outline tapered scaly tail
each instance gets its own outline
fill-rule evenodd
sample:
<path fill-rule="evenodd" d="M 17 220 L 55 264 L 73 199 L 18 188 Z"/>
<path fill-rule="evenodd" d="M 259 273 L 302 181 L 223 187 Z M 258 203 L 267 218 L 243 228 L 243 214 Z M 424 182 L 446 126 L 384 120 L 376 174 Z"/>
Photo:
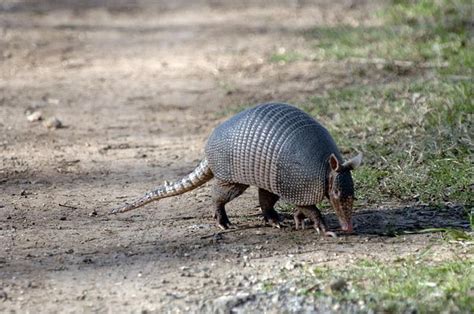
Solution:
<path fill-rule="evenodd" d="M 130 204 L 126 204 L 111 211 L 112 214 L 124 212 L 135 209 L 153 201 L 177 195 L 179 195 L 196 188 L 213 178 L 213 174 L 210 168 L 209 168 L 207 159 L 203 159 L 200 163 L 190 174 L 178 181 L 166 183 L 147 193 L 143 196 Z"/>

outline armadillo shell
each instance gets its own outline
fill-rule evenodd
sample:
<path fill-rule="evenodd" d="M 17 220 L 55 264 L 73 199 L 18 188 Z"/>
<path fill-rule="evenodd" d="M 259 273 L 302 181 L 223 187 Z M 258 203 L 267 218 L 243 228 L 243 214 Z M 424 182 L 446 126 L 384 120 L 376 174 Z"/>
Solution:
<path fill-rule="evenodd" d="M 340 161 L 340 154 L 334 141 L 326 129 L 310 116 L 301 110 L 286 104 L 274 103 L 268 103 L 254 107 L 239 113 L 223 123 L 214 130 L 207 143 L 205 151 L 209 165 L 215 177 L 228 182 L 238 183 L 256 186 L 278 195 L 283 199 L 297 205 L 311 205 L 320 202 L 325 196 L 328 172 L 328 157 L 333 152 Z"/>

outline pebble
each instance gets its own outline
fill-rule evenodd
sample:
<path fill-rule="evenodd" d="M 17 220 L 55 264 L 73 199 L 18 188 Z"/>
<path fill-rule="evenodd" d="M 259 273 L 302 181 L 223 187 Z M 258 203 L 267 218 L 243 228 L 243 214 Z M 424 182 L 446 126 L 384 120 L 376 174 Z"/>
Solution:
<path fill-rule="evenodd" d="M 8 299 L 8 295 L 7 294 L 4 290 L 0 290 L 0 300 L 6 301 Z"/>
<path fill-rule="evenodd" d="M 43 125 L 49 129 L 57 129 L 62 127 L 63 125 L 62 123 L 59 119 L 55 117 L 51 117 L 44 121 Z"/>
<path fill-rule="evenodd" d="M 332 281 L 329 286 L 330 290 L 334 292 L 338 292 L 345 291 L 347 288 L 347 283 L 345 279 L 340 278 Z"/>
<path fill-rule="evenodd" d="M 28 114 L 26 117 L 29 122 L 34 122 L 42 120 L 42 112 L 40 111 L 35 111 L 33 112 Z"/>
<path fill-rule="evenodd" d="M 238 305 L 249 301 L 256 298 L 254 297 L 256 296 L 246 293 L 236 293 L 238 294 L 230 295 L 226 295 L 219 297 L 213 301 L 214 312 L 217 313 L 230 313 L 232 309 Z"/>

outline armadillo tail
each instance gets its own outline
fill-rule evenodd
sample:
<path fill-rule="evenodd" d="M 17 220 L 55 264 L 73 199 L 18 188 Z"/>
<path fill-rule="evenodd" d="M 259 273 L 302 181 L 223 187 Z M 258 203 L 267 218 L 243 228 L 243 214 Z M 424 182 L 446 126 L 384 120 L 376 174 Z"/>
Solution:
<path fill-rule="evenodd" d="M 207 159 L 203 159 L 200 163 L 191 173 L 180 180 L 170 183 L 166 182 L 162 185 L 147 193 L 143 196 L 130 204 L 126 204 L 111 211 L 111 214 L 124 212 L 138 208 L 146 204 L 160 199 L 182 194 L 198 187 L 213 178 L 213 174 L 210 168 L 209 168 Z"/>

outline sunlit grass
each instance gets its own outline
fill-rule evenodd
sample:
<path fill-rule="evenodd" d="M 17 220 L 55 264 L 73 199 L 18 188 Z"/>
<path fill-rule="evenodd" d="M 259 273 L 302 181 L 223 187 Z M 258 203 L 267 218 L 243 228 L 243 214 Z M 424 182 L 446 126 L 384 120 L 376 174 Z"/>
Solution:
<path fill-rule="evenodd" d="M 394 313 L 413 311 L 424 313 L 431 313 L 443 311 L 448 312 L 472 312 L 474 304 L 474 266 L 472 261 L 464 260 L 447 261 L 439 263 L 421 263 L 414 259 L 402 260 L 389 263 L 377 261 L 363 260 L 346 269 L 334 270 L 327 267 L 319 267 L 313 268 L 309 277 L 305 278 L 302 285 L 310 288 L 301 288 L 301 294 L 312 294 L 318 297 L 331 297 L 336 302 L 357 303 L 360 309 L 370 309 L 383 312 Z M 329 283 L 337 279 L 346 283 L 346 287 L 342 289 L 328 289 Z"/>

